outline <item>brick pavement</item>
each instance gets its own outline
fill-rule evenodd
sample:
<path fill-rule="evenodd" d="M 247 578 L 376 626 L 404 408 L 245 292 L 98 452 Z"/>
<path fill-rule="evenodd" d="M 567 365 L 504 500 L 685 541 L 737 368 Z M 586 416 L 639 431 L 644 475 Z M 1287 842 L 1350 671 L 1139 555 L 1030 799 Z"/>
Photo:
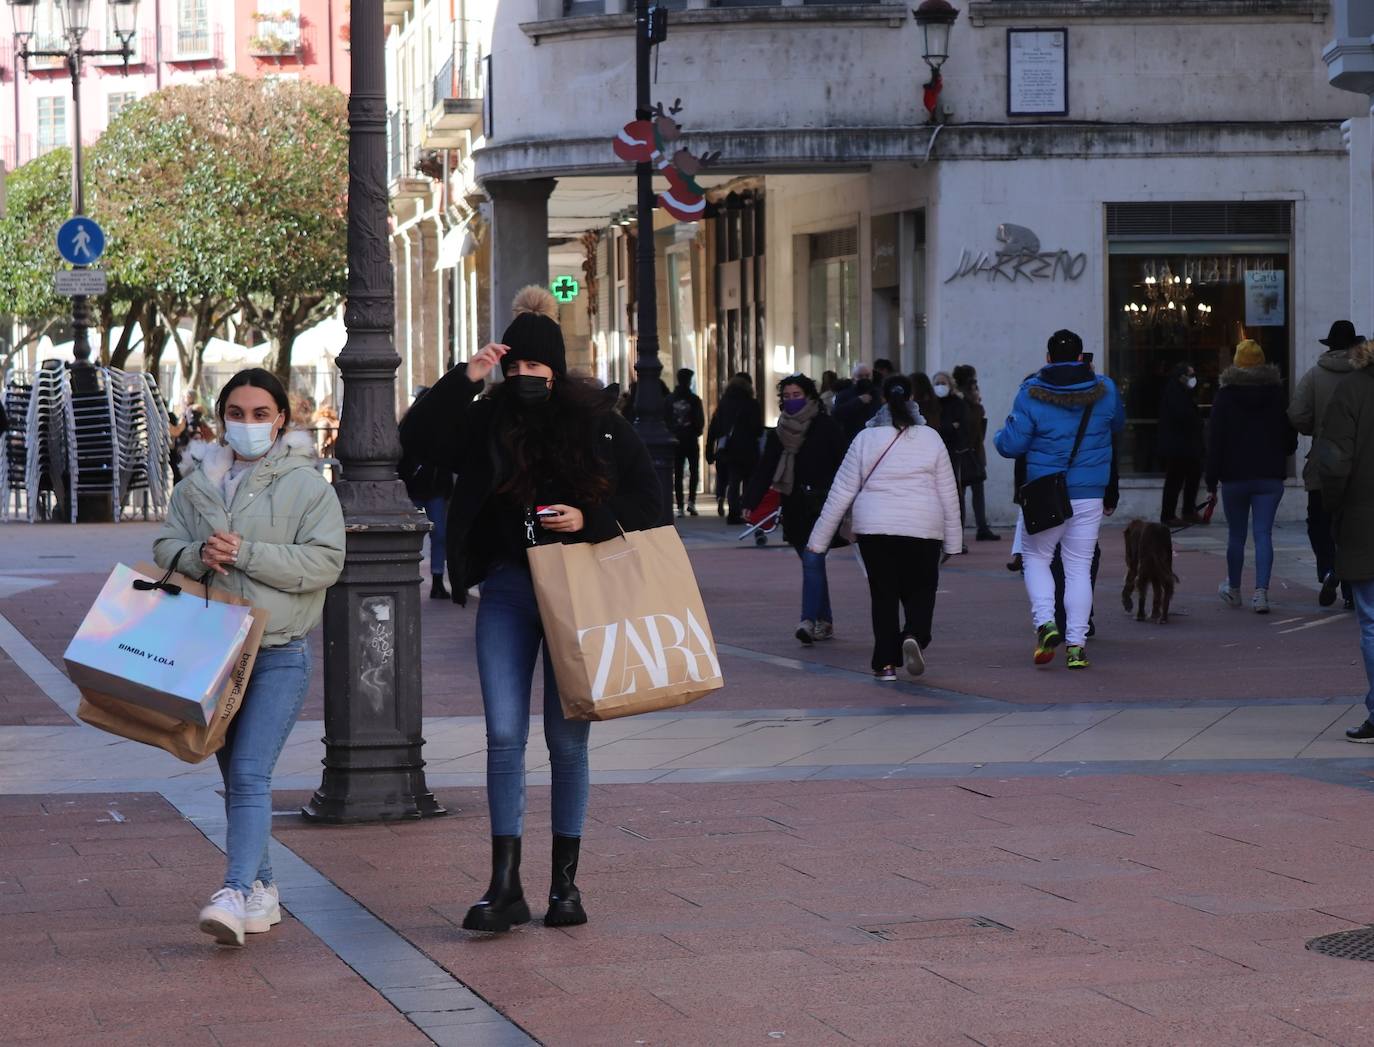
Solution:
<path fill-rule="evenodd" d="M 428 1043 L 401 1015 L 289 915 L 269 936 L 255 936 L 250 949 L 209 949 L 195 926 L 195 915 L 223 874 L 223 858 L 219 851 L 158 795 L 0 796 L 0 1043 L 41 1044 L 45 1047 L 117 1047 L 154 1044 L 283 1047 L 326 1042 L 332 1046 Z"/>
<path fill-rule="evenodd" d="M 1306 938 L 1374 922 L 1368 887 L 1370 796 L 1363 790 L 1277 775 L 1253 775 L 594 787 L 581 878 L 592 922 L 582 928 L 551 930 L 535 924 L 497 939 L 458 930 L 462 915 L 484 886 L 487 857 L 482 798 L 477 790 L 446 791 L 441 799 L 463 813 L 430 823 L 337 829 L 277 825 L 279 838 L 543 1042 L 561 1045 L 849 1044 L 1110 1047 L 1114 1045 L 1364 1045 L 1374 1027 L 1371 967 L 1304 951 Z M 534 900 L 546 891 L 547 790 L 532 790 L 524 886 Z"/>

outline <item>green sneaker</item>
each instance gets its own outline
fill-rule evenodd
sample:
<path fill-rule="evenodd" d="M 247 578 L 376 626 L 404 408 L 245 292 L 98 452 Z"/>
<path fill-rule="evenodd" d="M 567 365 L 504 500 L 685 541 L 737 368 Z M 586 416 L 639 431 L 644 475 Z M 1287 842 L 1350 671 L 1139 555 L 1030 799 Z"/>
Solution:
<path fill-rule="evenodd" d="M 1066 664 L 1068 669 L 1081 669 L 1090 667 L 1090 662 L 1087 657 L 1085 647 L 1078 645 L 1069 645 L 1066 650 Z"/>
<path fill-rule="evenodd" d="M 1048 664 L 1053 660 L 1055 648 L 1063 641 L 1056 622 L 1050 621 L 1041 625 L 1037 631 L 1037 645 L 1034 655 L 1034 664 L 1038 666 Z"/>

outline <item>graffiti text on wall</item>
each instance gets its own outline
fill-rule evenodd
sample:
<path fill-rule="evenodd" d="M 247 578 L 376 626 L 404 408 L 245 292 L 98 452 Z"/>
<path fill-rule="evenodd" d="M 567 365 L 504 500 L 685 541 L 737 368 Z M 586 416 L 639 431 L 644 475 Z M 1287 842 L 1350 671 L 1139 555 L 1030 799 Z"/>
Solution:
<path fill-rule="evenodd" d="M 997 240 L 1003 245 L 994 252 L 976 252 L 965 249 L 954 272 L 945 280 L 946 284 L 961 278 L 986 274 L 988 281 L 994 283 L 1001 279 L 1014 283 L 1022 279 L 1029 281 L 1077 281 L 1087 268 L 1087 253 L 1074 254 L 1066 250 L 1043 251 L 1038 236 L 1029 228 L 1009 223 L 998 225 Z"/>

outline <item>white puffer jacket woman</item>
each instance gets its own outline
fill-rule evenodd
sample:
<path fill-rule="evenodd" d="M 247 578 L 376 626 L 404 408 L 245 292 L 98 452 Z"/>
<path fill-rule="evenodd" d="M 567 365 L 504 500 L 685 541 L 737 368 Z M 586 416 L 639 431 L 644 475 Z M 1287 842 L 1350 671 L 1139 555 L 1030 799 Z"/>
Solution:
<path fill-rule="evenodd" d="M 896 680 L 896 664 L 903 663 L 910 674 L 919 676 L 925 669 L 923 650 L 929 645 L 942 555 L 960 554 L 963 545 L 959 495 L 952 465 L 942 437 L 927 426 L 911 398 L 911 383 L 903 376 L 891 376 L 883 384 L 884 405 L 855 440 L 839 470 L 808 544 L 810 549 L 827 549 L 847 510 L 853 508 L 853 525 L 870 585 L 874 639 L 872 667 L 878 680 Z M 899 606 L 905 617 L 904 625 L 899 618 Z"/>

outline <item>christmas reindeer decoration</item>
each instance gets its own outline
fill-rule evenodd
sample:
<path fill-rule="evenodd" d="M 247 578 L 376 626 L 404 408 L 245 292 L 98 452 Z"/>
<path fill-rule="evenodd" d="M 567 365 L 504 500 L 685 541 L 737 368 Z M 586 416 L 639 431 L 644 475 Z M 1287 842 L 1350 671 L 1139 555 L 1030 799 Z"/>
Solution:
<path fill-rule="evenodd" d="M 682 126 L 673 118 L 682 111 L 681 99 L 675 99 L 672 107 L 667 110 L 661 102 L 655 105 L 653 118 L 633 120 L 621 130 L 613 142 L 614 151 L 621 160 L 634 163 L 648 163 L 668 180 L 669 188 L 658 196 L 660 206 L 679 221 L 690 222 L 702 218 L 705 213 L 705 191 L 695 179 L 704 168 L 719 160 L 720 152 L 708 153 L 698 157 L 685 148 L 675 146 L 682 134 Z"/>

